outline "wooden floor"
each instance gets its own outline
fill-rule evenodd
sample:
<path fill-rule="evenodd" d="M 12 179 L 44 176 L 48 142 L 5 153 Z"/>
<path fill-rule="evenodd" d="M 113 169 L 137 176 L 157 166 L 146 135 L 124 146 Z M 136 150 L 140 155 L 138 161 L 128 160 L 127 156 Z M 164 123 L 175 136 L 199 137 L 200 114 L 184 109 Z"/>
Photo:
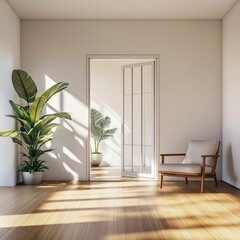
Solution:
<path fill-rule="evenodd" d="M 136 178 L 124 177 L 121 173 L 121 167 L 105 166 L 101 166 L 97 167 L 91 167 L 91 172 L 90 177 L 91 181 L 129 181 L 136 181 Z M 138 179 L 143 180 L 145 179 L 138 178 Z"/>
<path fill-rule="evenodd" d="M 183 182 L 164 182 L 164 187 L 160 190 L 158 182 L 124 181 L 122 182 L 103 182 L 81 183 L 74 185 L 63 183 L 45 183 L 38 186 L 28 186 L 4 187 L 0 188 L 0 240 L 58 240 L 62 239 L 77 240 L 83 239 L 88 240 L 100 239 L 105 240 L 134 239 L 138 240 L 163 239 L 171 240 L 178 239 L 202 240 L 219 239 L 240 239 L 240 191 L 223 182 L 219 182 L 219 187 L 215 188 L 212 182 L 206 182 L 206 193 L 200 195 L 200 182 L 191 182 L 187 185 Z"/>
<path fill-rule="evenodd" d="M 90 177 L 91 181 L 136 181 L 136 178 L 132 177 L 126 177 L 122 176 L 121 169 L 121 167 L 107 166 L 99 166 L 97 167 L 91 167 L 91 172 Z M 141 181 L 148 180 L 148 179 L 139 177 L 138 180 L 143 180 Z"/>
<path fill-rule="evenodd" d="M 91 175 L 91 181 L 110 181 L 108 180 L 115 181 L 124 180 L 122 176 L 121 175 L 121 167 L 104 166 L 101 166 L 97 167 L 91 167 L 91 172 L 90 177 Z"/>

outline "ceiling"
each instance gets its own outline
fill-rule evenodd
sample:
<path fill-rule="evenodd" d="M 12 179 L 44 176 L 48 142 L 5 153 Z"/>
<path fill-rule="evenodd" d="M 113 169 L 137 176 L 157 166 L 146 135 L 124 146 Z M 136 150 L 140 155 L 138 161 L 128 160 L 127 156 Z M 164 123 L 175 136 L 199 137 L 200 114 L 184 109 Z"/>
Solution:
<path fill-rule="evenodd" d="M 238 0 L 6 0 L 11 6 L 21 19 L 222 19 L 231 8 L 235 5 Z"/>

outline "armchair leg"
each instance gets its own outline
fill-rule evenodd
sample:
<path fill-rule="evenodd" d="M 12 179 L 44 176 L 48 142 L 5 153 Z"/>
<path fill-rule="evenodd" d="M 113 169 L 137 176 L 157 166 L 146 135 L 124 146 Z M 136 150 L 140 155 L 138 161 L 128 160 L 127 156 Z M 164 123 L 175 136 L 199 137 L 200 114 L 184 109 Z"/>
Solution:
<path fill-rule="evenodd" d="M 160 188 L 162 188 L 163 182 L 163 175 L 164 174 L 160 173 Z"/>
<path fill-rule="evenodd" d="M 186 184 L 188 184 L 188 178 L 186 176 L 185 179 Z"/>
<path fill-rule="evenodd" d="M 204 193 L 204 179 L 205 181 L 204 175 L 201 180 L 201 193 Z"/>
<path fill-rule="evenodd" d="M 216 173 L 214 177 L 216 187 L 218 187 L 217 178 Z"/>

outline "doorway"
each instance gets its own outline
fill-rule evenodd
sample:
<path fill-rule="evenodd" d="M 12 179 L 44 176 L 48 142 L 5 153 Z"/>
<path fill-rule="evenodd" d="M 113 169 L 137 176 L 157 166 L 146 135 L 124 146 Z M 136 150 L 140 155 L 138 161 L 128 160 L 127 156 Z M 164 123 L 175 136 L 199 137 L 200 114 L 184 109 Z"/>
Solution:
<path fill-rule="evenodd" d="M 116 55 L 112 56 L 98 55 L 90 55 L 87 60 L 88 64 L 88 78 L 89 119 L 89 127 L 91 124 L 91 109 L 97 110 L 105 117 L 110 118 L 111 122 L 107 127 L 110 129 L 116 128 L 117 130 L 111 138 L 102 140 L 99 146 L 99 150 L 102 154 L 102 160 L 100 166 L 91 166 L 91 153 L 93 150 L 93 138 L 88 140 L 88 179 L 92 181 L 115 181 L 132 179 L 137 177 L 152 178 L 157 178 L 156 170 L 158 151 L 158 130 L 157 123 L 158 119 L 157 115 L 158 91 L 157 76 L 158 56 L 128 56 Z"/>

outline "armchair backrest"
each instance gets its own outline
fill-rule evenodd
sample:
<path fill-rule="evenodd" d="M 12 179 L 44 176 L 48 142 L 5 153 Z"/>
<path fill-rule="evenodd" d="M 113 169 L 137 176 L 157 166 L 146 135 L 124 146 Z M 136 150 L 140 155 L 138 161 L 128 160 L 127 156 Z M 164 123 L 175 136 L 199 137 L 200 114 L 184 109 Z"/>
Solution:
<path fill-rule="evenodd" d="M 184 159 L 182 163 L 185 164 L 202 164 L 202 159 L 201 155 L 214 155 L 218 154 L 219 148 L 219 141 L 217 140 L 191 140 L 186 154 Z M 207 158 L 206 161 L 206 165 L 211 166 L 215 165 L 214 164 L 214 162 L 212 158 Z"/>

